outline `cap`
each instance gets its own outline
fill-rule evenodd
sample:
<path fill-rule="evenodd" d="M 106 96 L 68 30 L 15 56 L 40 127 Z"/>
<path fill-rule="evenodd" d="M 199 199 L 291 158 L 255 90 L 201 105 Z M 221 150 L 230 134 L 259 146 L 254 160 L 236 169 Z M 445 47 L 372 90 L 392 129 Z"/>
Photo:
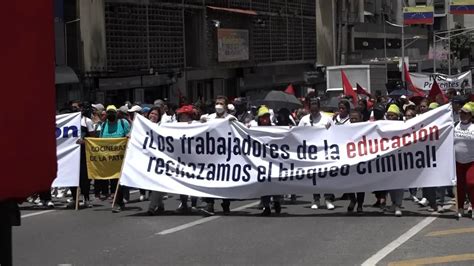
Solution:
<path fill-rule="evenodd" d="M 150 107 L 146 107 L 146 106 L 142 108 L 141 112 L 143 113 L 147 113 L 152 109 Z"/>
<path fill-rule="evenodd" d="M 469 102 L 465 104 L 461 109 L 461 111 L 468 113 L 471 113 L 471 115 L 474 115 L 474 102 Z"/>
<path fill-rule="evenodd" d="M 135 112 L 139 112 L 143 109 L 138 105 L 135 105 L 133 106 L 127 111 L 131 113 Z"/>
<path fill-rule="evenodd" d="M 430 110 L 435 109 L 439 107 L 439 104 L 435 102 L 433 102 L 429 104 L 429 108 Z"/>
<path fill-rule="evenodd" d="M 95 109 L 99 111 L 103 111 L 105 109 L 103 105 L 100 103 L 96 103 L 98 104 L 92 104 L 91 106 Z"/>
<path fill-rule="evenodd" d="M 157 107 L 162 107 L 165 103 L 163 100 L 159 99 L 158 99 L 154 101 L 154 106 Z"/>
<path fill-rule="evenodd" d="M 396 105 L 395 104 L 391 104 L 388 109 L 387 112 L 388 113 L 394 113 L 398 115 L 402 115 L 401 114 L 400 108 Z"/>
<path fill-rule="evenodd" d="M 117 108 L 113 105 L 108 105 L 106 109 L 107 112 L 111 111 L 116 112 L 117 112 Z"/>
<path fill-rule="evenodd" d="M 122 106 L 117 110 L 123 113 L 127 113 L 128 111 L 129 110 L 127 105 L 123 105 L 125 106 Z"/>
<path fill-rule="evenodd" d="M 402 99 L 407 99 L 407 96 L 405 95 L 403 95 L 399 98 Z"/>
<path fill-rule="evenodd" d="M 186 105 L 184 106 L 183 106 L 176 110 L 176 114 L 194 114 L 195 111 L 192 105 Z"/>
<path fill-rule="evenodd" d="M 263 106 L 260 107 L 257 112 L 257 117 L 260 117 L 267 114 L 270 115 L 270 111 L 269 111 L 268 107 L 263 105 Z"/>

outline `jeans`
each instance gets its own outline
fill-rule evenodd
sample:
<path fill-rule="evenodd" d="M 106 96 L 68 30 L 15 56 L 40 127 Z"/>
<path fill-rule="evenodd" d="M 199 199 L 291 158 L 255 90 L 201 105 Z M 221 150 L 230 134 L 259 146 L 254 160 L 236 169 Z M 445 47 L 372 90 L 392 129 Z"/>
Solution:
<path fill-rule="evenodd" d="M 388 191 L 390 195 L 392 202 L 393 205 L 397 207 L 401 207 L 403 199 L 404 191 L 403 189 L 396 189 L 394 190 L 390 190 Z"/>

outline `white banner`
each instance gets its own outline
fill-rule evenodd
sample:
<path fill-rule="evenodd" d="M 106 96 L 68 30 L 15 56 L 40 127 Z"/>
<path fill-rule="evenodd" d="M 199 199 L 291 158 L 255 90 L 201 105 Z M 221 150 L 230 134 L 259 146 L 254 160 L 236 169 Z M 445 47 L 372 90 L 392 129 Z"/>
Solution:
<path fill-rule="evenodd" d="M 81 138 L 81 113 L 74 113 L 70 114 L 56 115 L 56 129 L 57 151 L 57 158 L 58 166 L 57 177 L 53 182 L 52 187 L 75 187 L 79 186 L 80 156 L 80 145 L 75 143 Z"/>
<path fill-rule="evenodd" d="M 407 121 L 382 121 L 333 126 L 328 129 L 311 127 L 263 127 L 247 128 L 238 122 L 218 119 L 203 123 L 177 123 L 158 126 L 139 116 L 134 121 L 121 176 L 120 184 L 127 186 L 179 194 L 207 197 L 243 199 L 265 195 L 292 194 L 361 192 L 405 188 L 452 185 L 455 177 L 452 112 L 450 106 L 444 106 Z"/>
<path fill-rule="evenodd" d="M 453 88 L 457 90 L 466 89 L 472 89 L 472 75 L 471 71 L 467 71 L 458 75 L 453 75 L 449 76 L 444 74 L 434 73 L 429 74 L 427 73 L 410 73 L 411 80 L 415 86 L 426 91 L 430 91 L 435 79 L 439 85 L 442 90 L 445 91 L 450 88 Z"/>

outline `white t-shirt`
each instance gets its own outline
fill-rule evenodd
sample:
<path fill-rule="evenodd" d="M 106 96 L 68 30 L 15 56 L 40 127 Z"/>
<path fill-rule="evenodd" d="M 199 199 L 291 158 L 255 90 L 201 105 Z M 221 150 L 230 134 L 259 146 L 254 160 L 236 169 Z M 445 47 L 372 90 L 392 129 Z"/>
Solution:
<path fill-rule="evenodd" d="M 165 113 L 164 113 L 161 118 L 161 123 L 171 123 L 176 122 L 176 118 L 175 115 L 169 115 Z"/>
<path fill-rule="evenodd" d="M 328 128 L 332 125 L 332 121 L 331 117 L 321 112 L 320 111 L 320 115 L 316 118 L 312 120 L 311 118 L 311 114 L 306 115 L 302 117 L 298 125 L 299 126 L 307 126 L 324 127 Z"/>
<path fill-rule="evenodd" d="M 465 164 L 467 163 L 474 162 L 474 123 L 465 124 L 459 123 L 454 127 L 454 145 L 456 160 L 459 163 Z"/>
<path fill-rule="evenodd" d="M 81 120 L 81 127 L 83 127 L 87 128 L 88 132 L 93 132 L 94 130 L 94 124 L 92 120 L 90 118 L 86 117 L 82 117 Z"/>
<path fill-rule="evenodd" d="M 334 120 L 335 121 L 333 121 L 335 125 L 351 124 L 350 120 L 350 116 L 348 114 L 345 118 L 341 118 L 340 115 L 337 115 Z"/>
<path fill-rule="evenodd" d="M 208 120 L 219 119 L 228 119 L 234 116 L 232 116 L 232 115 L 226 112 L 227 113 L 224 113 L 223 117 L 220 117 L 218 118 L 216 113 L 214 113 L 207 115 L 203 115 L 201 116 L 201 120 L 208 121 Z"/>

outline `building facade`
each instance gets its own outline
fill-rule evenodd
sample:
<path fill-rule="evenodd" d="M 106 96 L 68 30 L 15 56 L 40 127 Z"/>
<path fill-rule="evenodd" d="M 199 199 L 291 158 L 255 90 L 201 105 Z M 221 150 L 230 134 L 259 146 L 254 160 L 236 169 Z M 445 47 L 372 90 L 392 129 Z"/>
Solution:
<path fill-rule="evenodd" d="M 166 98 L 176 102 L 178 98 L 186 98 L 191 102 L 201 99 L 206 100 L 221 94 L 231 97 L 245 96 L 256 97 L 271 89 L 285 87 L 291 83 L 303 93 L 305 87 L 321 82 L 315 73 L 316 53 L 316 1 L 304 0 L 245 0 L 241 1 L 227 0 L 98 0 L 77 1 L 64 1 L 65 47 L 63 53 L 68 60 L 66 65 L 75 70 L 81 81 L 80 89 L 83 98 L 110 103 L 121 103 L 126 100 L 149 102 L 159 98 Z"/>

